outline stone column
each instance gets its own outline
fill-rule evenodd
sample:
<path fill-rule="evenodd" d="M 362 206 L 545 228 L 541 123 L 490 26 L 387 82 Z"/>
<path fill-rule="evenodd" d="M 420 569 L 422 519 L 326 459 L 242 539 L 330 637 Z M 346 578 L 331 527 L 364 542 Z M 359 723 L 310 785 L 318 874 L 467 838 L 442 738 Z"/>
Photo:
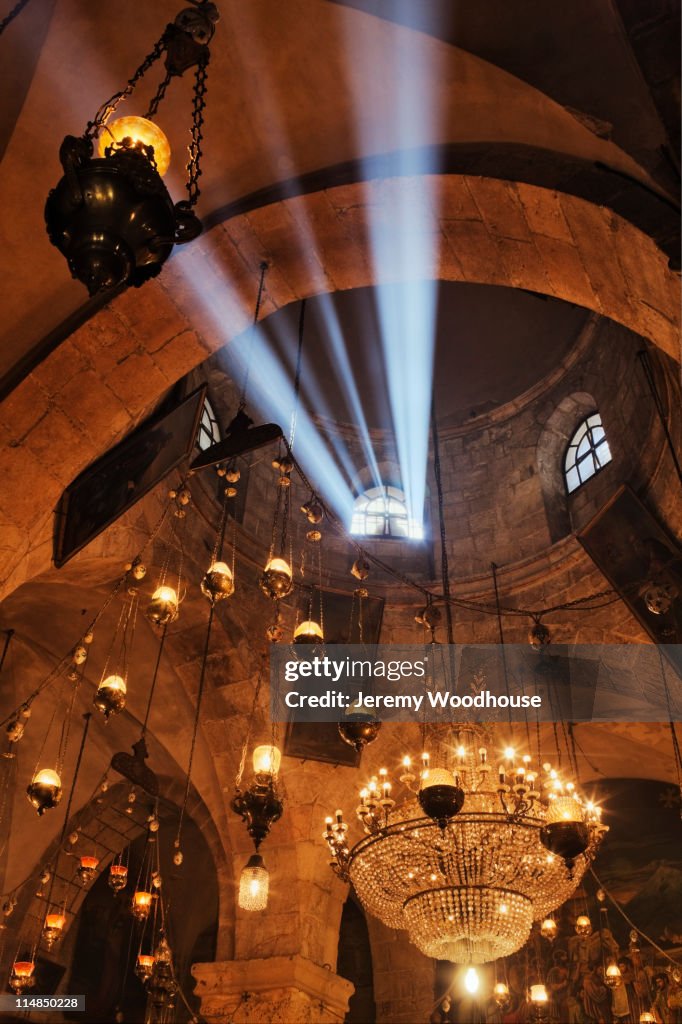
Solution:
<path fill-rule="evenodd" d="M 351 982 L 299 955 L 293 956 L 194 964 L 192 973 L 196 979 L 195 993 L 201 998 L 201 1015 L 210 1024 L 290 1024 L 339 1024 L 343 1022 L 354 987 Z"/>

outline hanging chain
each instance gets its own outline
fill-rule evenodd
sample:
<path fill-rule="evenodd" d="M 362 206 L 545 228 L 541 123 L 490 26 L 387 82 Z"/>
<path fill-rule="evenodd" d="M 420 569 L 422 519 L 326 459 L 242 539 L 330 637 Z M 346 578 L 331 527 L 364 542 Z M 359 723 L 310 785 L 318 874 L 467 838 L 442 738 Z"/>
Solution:
<path fill-rule="evenodd" d="M 0 36 L 11 22 L 18 16 L 30 0 L 19 0 L 19 1 L 0 22 Z"/>
<path fill-rule="evenodd" d="M 148 109 L 144 116 L 145 118 L 150 119 L 156 115 L 159 106 L 164 97 L 169 84 L 173 76 L 169 70 L 160 83 L 154 96 L 150 102 Z"/>
<path fill-rule="evenodd" d="M 166 32 L 157 42 L 152 51 L 147 55 L 142 63 L 128 81 L 124 89 L 116 93 L 100 107 L 92 121 L 88 122 L 84 135 L 86 139 L 96 138 L 101 128 L 108 120 L 122 101 L 131 95 L 139 81 L 166 50 Z"/>
<path fill-rule="evenodd" d="M 200 190 L 198 181 L 202 173 L 200 163 L 202 153 L 201 144 L 203 140 L 203 129 L 204 119 L 203 112 L 206 106 L 205 97 L 207 90 L 206 81 L 210 52 L 206 49 L 199 59 L 196 70 L 193 98 L 191 141 L 189 147 L 188 177 L 186 186 L 188 194 L 188 203 L 190 208 L 195 207 L 200 195 Z"/>

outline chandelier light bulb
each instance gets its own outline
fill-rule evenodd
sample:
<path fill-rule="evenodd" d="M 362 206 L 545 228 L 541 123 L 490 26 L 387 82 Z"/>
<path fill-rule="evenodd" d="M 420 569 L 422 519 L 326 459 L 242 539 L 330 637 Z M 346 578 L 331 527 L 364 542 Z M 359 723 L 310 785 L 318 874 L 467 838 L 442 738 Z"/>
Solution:
<path fill-rule="evenodd" d="M 148 157 L 150 148 L 159 175 L 163 177 L 169 168 L 171 152 L 169 142 L 162 130 L 153 122 L 143 117 L 131 115 L 123 117 L 103 126 L 98 142 L 98 156 L 105 157 L 107 147 L 134 149 Z"/>
<path fill-rule="evenodd" d="M 241 872 L 238 897 L 238 904 L 241 909 L 251 912 L 265 911 L 268 902 L 269 886 L 269 874 L 260 855 L 253 854 Z"/>
<path fill-rule="evenodd" d="M 252 757 L 253 768 L 255 775 L 264 775 L 270 777 L 277 776 L 281 762 L 281 752 L 276 746 L 268 745 L 259 745 L 254 749 Z"/>
<path fill-rule="evenodd" d="M 53 808 L 60 802 L 62 794 L 61 779 L 57 772 L 51 769 L 44 768 L 37 771 L 27 789 L 28 799 L 36 809 L 38 814 L 42 816 L 45 810 Z"/>
<path fill-rule="evenodd" d="M 504 756 L 506 760 L 511 761 L 514 759 L 515 754 L 515 750 L 512 746 L 507 746 L 504 750 Z"/>
<path fill-rule="evenodd" d="M 480 984 L 480 979 L 477 970 L 473 967 L 469 967 L 465 975 L 464 984 L 466 990 L 470 995 L 474 995 L 478 992 Z"/>

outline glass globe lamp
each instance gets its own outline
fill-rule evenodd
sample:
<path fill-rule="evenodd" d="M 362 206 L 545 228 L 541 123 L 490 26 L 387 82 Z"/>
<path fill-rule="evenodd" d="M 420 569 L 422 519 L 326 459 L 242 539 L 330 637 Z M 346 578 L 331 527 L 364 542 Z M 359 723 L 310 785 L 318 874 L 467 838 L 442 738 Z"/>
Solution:
<path fill-rule="evenodd" d="M 618 988 L 622 982 L 621 972 L 616 963 L 611 963 L 607 965 L 604 974 L 604 981 L 608 988 Z"/>
<path fill-rule="evenodd" d="M 54 770 L 45 768 L 37 771 L 27 789 L 27 797 L 40 816 L 47 810 L 56 807 L 61 800 L 62 788 L 60 776 Z"/>
<path fill-rule="evenodd" d="M 498 1007 L 503 1007 L 509 1002 L 509 988 L 504 982 L 498 982 L 494 985 L 493 992 L 493 998 Z"/>
<path fill-rule="evenodd" d="M 170 164 L 171 151 L 168 139 L 158 125 L 146 118 L 138 116 L 126 116 L 104 125 L 98 141 L 98 156 L 105 158 L 107 149 L 134 149 L 153 161 L 161 178 L 165 175 Z"/>
<path fill-rule="evenodd" d="M 95 694 L 93 702 L 96 708 L 103 712 L 106 722 L 112 714 L 117 714 L 125 707 L 127 690 L 126 682 L 122 677 L 116 674 L 111 674 L 101 681 Z"/>
<path fill-rule="evenodd" d="M 269 597 L 276 600 L 282 599 L 289 595 L 293 585 L 292 572 L 291 568 L 285 559 L 280 557 L 274 557 L 268 560 L 260 580 L 261 590 Z"/>
<path fill-rule="evenodd" d="M 210 601 L 215 602 L 226 599 L 234 593 L 234 580 L 232 571 L 226 563 L 221 561 L 217 561 L 212 563 L 201 581 L 201 591 Z"/>
<path fill-rule="evenodd" d="M 551 942 L 555 939 L 557 932 L 557 926 L 556 922 L 553 918 L 549 917 L 542 921 L 540 928 L 542 936 Z"/>
<path fill-rule="evenodd" d="M 260 855 L 253 854 L 241 872 L 239 885 L 238 904 L 241 909 L 252 912 L 265 910 L 267 906 L 269 889 L 269 874 Z"/>
<path fill-rule="evenodd" d="M 294 643 L 303 645 L 310 644 L 320 644 L 324 642 L 323 632 L 321 627 L 315 620 L 305 620 L 298 625 L 294 633 Z"/>
<path fill-rule="evenodd" d="M 169 624 L 177 618 L 179 605 L 178 596 L 176 591 L 173 587 L 162 585 L 157 588 L 154 592 L 150 603 L 147 609 L 147 616 L 154 624 L 163 626 Z"/>
<path fill-rule="evenodd" d="M 426 815 L 436 821 L 443 828 L 460 810 L 464 802 L 464 792 L 456 783 L 455 778 L 451 772 L 442 768 L 434 768 L 425 773 L 418 796 L 419 804 Z"/>
<path fill-rule="evenodd" d="M 263 784 L 267 784 L 271 778 L 276 777 L 279 771 L 281 763 L 281 752 L 276 746 L 270 745 L 260 745 L 254 748 L 252 759 L 254 774 L 258 777 L 262 777 Z"/>

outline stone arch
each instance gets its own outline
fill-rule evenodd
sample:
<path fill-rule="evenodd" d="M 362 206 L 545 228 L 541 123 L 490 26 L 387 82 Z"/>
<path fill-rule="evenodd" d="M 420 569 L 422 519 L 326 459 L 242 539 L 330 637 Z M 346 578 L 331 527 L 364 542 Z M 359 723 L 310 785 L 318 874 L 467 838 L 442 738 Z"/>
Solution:
<path fill-rule="evenodd" d="M 576 392 L 565 397 L 549 417 L 537 445 L 536 458 L 547 522 L 552 543 L 559 541 L 571 532 L 571 522 L 568 497 L 564 475 L 564 454 L 570 439 L 578 425 L 589 415 L 597 410 L 597 402 L 589 392 Z"/>
<path fill-rule="evenodd" d="M 67 919 L 63 937 L 55 955 L 62 951 L 62 959 L 70 954 L 73 941 L 70 932 L 90 888 L 81 888 L 69 878 L 68 869 L 70 858 L 74 858 L 74 872 L 78 856 L 95 851 L 100 858 L 96 878 L 106 872 L 114 857 L 143 836 L 146 829 L 146 816 L 154 805 L 152 798 L 140 793 L 129 816 L 125 812 L 130 783 L 116 777 L 117 781 L 105 792 L 93 795 L 92 799 L 72 815 L 65 830 L 66 837 L 76 833 L 80 838 L 72 845 L 68 839 L 61 851 L 58 838 L 49 844 L 29 875 L 16 892 L 17 906 L 7 923 L 5 957 L 13 956 L 19 940 L 28 933 L 37 937 L 48 906 L 47 900 L 51 893 L 53 903 L 62 892 L 66 893 Z M 198 831 L 210 855 L 215 871 L 218 901 L 217 955 L 229 956 L 233 953 L 232 924 L 234 920 L 234 898 L 230 868 L 214 821 L 208 809 L 195 789 L 191 787 L 186 814 Z M 184 795 L 184 785 L 181 779 L 158 776 L 163 797 L 159 804 L 159 819 L 168 826 L 169 816 L 176 821 Z M 54 883 L 41 884 L 40 878 L 45 865 L 57 864 Z M 191 864 L 185 864 L 184 871 L 191 870 Z"/>
<path fill-rule="evenodd" d="M 679 358 L 678 285 L 663 253 L 649 237 L 612 212 L 578 198 L 530 185 L 480 177 L 427 175 L 357 183 L 280 201 L 222 223 L 168 265 L 162 279 L 149 282 L 142 291 L 128 290 L 76 331 L 20 383 L 0 407 L 0 426 L 4 443 L 0 464 L 4 486 L 0 495 L 0 522 L 4 537 L 2 596 L 49 564 L 52 508 L 74 475 L 127 431 L 176 380 L 247 328 L 253 305 L 260 261 L 266 256 L 271 266 L 262 314 L 317 293 L 405 279 L 397 245 L 395 263 L 374 264 L 369 225 L 399 231 L 401 209 L 414 209 L 435 253 L 429 277 L 524 288 L 579 304 L 623 324 L 647 338 L 675 359 Z M 41 480 L 39 493 L 25 485 L 29 480 Z M 310 257 L 310 242 L 314 242 L 316 260 Z"/>

